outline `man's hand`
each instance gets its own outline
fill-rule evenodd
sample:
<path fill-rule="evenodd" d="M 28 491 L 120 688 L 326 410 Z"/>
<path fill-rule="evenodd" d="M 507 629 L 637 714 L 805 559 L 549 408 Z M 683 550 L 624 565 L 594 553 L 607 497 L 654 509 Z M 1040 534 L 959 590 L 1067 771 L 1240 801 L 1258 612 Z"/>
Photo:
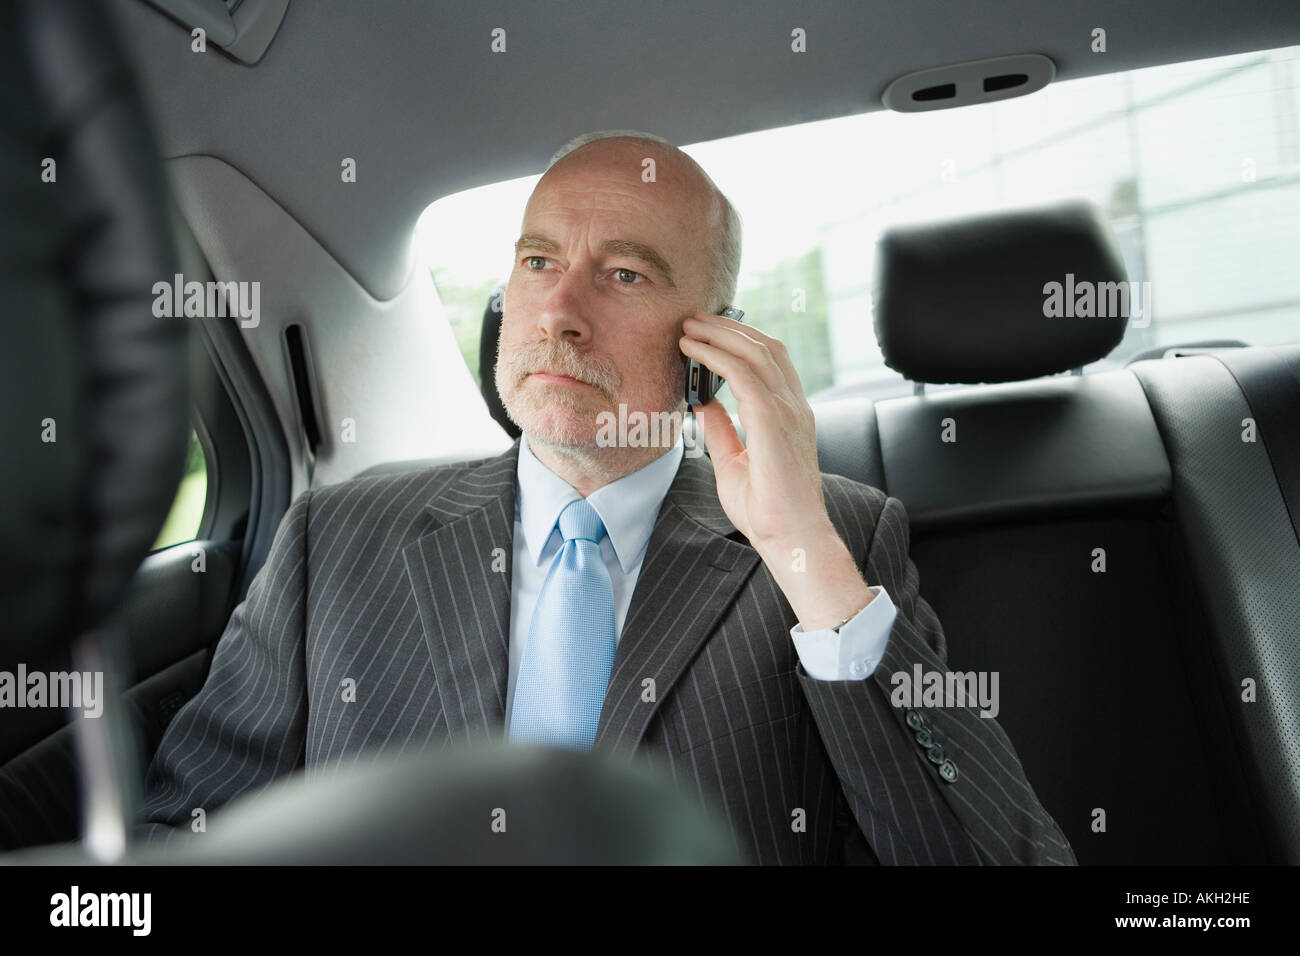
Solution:
<path fill-rule="evenodd" d="M 739 416 L 748 444 L 744 445 L 723 406 L 716 398 L 694 410 L 715 471 L 720 502 L 729 518 L 758 552 L 807 631 L 835 626 L 867 605 L 873 597 L 829 517 L 823 496 L 816 447 L 815 418 L 784 344 L 749 325 L 705 312 L 685 320 L 681 350 L 724 377 L 739 403 Z"/>

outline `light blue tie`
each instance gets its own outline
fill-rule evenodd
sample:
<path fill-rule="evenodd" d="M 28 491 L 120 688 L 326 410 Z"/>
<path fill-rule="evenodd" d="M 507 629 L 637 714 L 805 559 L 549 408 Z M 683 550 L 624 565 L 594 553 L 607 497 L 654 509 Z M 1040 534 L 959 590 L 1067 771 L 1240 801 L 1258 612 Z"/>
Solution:
<path fill-rule="evenodd" d="M 614 602 L 611 580 L 599 546 L 606 532 L 600 516 L 584 498 L 567 504 L 557 520 L 564 543 L 549 569 L 538 598 L 516 681 L 509 735 L 513 743 L 590 750 L 593 745 L 616 649 Z"/>

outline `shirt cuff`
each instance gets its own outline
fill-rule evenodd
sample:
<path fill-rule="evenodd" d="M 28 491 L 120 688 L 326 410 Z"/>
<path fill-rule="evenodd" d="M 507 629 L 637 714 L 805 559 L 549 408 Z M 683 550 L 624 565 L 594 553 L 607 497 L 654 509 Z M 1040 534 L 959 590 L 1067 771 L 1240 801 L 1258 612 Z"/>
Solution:
<path fill-rule="evenodd" d="M 790 633 L 800 660 L 806 672 L 815 679 L 830 681 L 862 680 L 872 675 L 883 656 L 897 613 L 896 607 L 882 585 L 869 588 L 875 598 L 837 631 L 831 628 L 805 632 L 800 624 L 796 624 Z"/>

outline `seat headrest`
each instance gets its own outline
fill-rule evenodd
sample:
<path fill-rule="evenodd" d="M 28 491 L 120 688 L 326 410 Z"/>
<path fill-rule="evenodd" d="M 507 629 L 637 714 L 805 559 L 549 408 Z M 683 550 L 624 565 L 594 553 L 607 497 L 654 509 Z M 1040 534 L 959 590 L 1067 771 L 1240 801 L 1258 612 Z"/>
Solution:
<path fill-rule="evenodd" d="M 886 364 L 912 381 L 930 383 L 989 383 L 1025 380 L 1072 369 L 1104 357 L 1121 341 L 1130 312 L 1150 308 L 1146 296 L 1132 302 L 1122 257 L 1099 209 L 1090 201 L 1074 200 L 1049 206 L 887 229 L 877 244 L 874 287 L 874 328 Z"/>
<path fill-rule="evenodd" d="M 522 430 L 508 417 L 495 382 L 495 369 L 502 322 L 502 303 L 505 290 L 505 284 L 500 284 L 493 289 L 483 315 L 480 337 L 479 366 L 480 389 L 492 418 L 500 424 L 512 440 L 519 438 Z"/>
<path fill-rule="evenodd" d="M 0 16 L 0 182 L 0 304 L 6 317 L 4 349 L 0 349 L 0 447 L 0 617 L 3 621 L 0 663 L 58 654 L 77 634 L 97 626 L 118 602 L 161 527 L 182 475 L 188 429 L 186 320 L 155 317 L 153 286 L 176 272 L 162 167 L 136 88 L 118 49 L 114 26 L 99 4 L 46 0 L 4 6 Z"/>

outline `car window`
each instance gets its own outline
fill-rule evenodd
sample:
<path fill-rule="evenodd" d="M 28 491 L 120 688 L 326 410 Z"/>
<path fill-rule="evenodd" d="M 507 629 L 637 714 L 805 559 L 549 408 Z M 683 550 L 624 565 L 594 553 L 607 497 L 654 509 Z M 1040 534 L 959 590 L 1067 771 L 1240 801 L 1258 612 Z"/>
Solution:
<path fill-rule="evenodd" d="M 194 540 L 200 531 L 207 493 L 207 467 L 204 453 L 196 433 L 191 429 L 184 474 L 178 487 L 176 496 L 163 528 L 153 546 L 155 550 Z"/>
<path fill-rule="evenodd" d="M 985 105 L 915 114 L 881 112 L 773 130 L 685 147 L 736 205 L 744 222 L 744 251 L 737 302 L 751 320 L 787 343 L 808 395 L 858 387 L 878 397 L 909 393 L 911 386 L 885 366 L 870 325 L 874 242 L 883 228 L 896 224 L 1085 196 L 1101 205 L 1119 242 L 1132 283 L 1149 283 L 1150 320 L 1131 321 L 1123 341 L 1100 367 L 1110 367 L 1155 346 L 1218 338 L 1263 345 L 1300 340 L 1300 270 L 1294 266 L 1300 227 L 1300 46 L 1060 82 L 1036 94 Z M 478 332 L 490 289 L 509 274 L 512 241 L 535 176 L 459 193 L 432 204 L 420 220 L 419 239 L 471 370 L 477 372 Z M 736 411 L 729 389 L 722 391 L 723 402 Z"/>

